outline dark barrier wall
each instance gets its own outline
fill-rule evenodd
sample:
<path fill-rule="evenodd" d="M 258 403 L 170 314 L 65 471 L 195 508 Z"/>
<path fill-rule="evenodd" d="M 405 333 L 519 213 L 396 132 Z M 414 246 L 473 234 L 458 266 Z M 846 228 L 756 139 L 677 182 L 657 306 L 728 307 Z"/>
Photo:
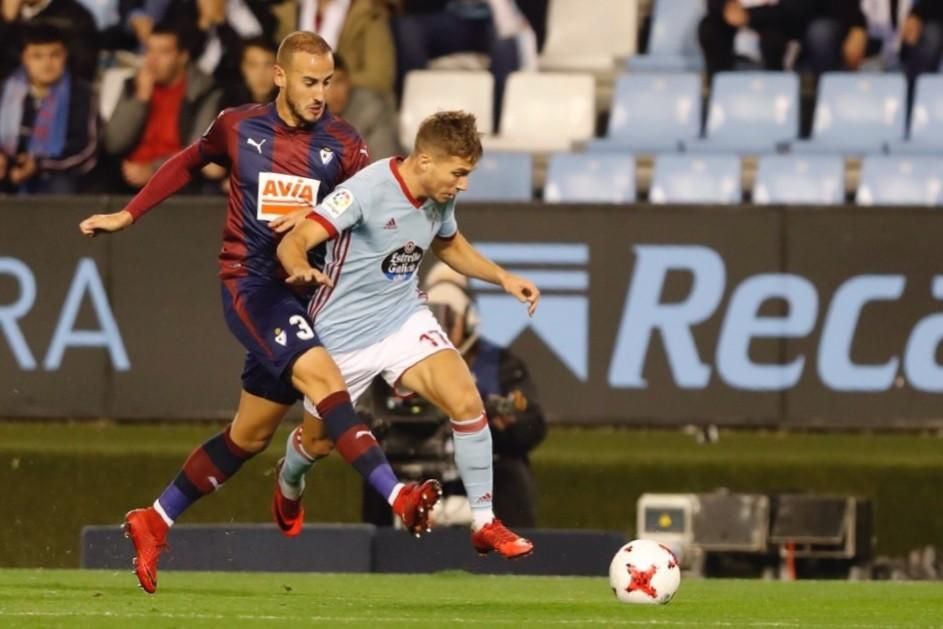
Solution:
<path fill-rule="evenodd" d="M 468 205 L 458 211 L 462 230 L 497 262 L 532 277 L 545 292 L 538 315 L 529 320 L 520 304 L 490 287 L 476 286 L 484 336 L 511 345 L 528 360 L 552 419 L 570 422 L 680 423 L 711 422 L 749 425 L 898 426 L 943 425 L 943 355 L 943 272 L 936 235 L 943 232 L 943 212 L 922 209 L 712 208 L 510 205 L 485 207 Z M 86 214 L 120 207 L 114 199 L 85 198 L 66 200 L 0 201 L 0 410 L 4 416 L 162 418 L 226 417 L 236 403 L 241 353 L 223 324 L 215 275 L 223 212 L 221 200 L 185 199 L 167 203 L 121 236 L 88 240 L 79 237 L 76 225 Z"/>

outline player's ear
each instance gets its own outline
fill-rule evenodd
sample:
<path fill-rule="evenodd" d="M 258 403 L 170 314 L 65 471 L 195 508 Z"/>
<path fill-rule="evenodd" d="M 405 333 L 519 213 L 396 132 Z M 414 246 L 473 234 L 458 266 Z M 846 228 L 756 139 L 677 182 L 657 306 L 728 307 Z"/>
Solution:
<path fill-rule="evenodd" d="M 278 64 L 274 64 L 274 82 L 277 87 L 281 89 L 286 86 L 286 74 L 284 69 Z"/>

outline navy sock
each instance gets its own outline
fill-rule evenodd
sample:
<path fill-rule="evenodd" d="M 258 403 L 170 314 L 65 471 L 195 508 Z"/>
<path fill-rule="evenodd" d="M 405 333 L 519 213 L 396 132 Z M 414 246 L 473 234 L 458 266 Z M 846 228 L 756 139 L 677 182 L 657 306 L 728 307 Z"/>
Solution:
<path fill-rule="evenodd" d="M 191 453 L 173 482 L 164 490 L 154 505 L 165 521 L 170 525 L 187 509 L 200 498 L 216 490 L 241 468 L 244 462 L 256 454 L 244 451 L 232 441 L 230 435 L 231 423 L 223 431 L 209 439 Z"/>

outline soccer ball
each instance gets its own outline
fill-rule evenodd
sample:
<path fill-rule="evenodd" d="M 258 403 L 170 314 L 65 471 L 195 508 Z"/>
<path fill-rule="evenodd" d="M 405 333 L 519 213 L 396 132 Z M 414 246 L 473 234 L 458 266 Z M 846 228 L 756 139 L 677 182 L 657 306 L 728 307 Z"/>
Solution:
<path fill-rule="evenodd" d="M 676 557 L 668 547 L 650 540 L 634 540 L 621 547 L 610 563 L 609 576 L 610 586 L 619 601 L 625 603 L 648 604 L 666 604 L 671 600 L 680 585 L 681 575 Z"/>

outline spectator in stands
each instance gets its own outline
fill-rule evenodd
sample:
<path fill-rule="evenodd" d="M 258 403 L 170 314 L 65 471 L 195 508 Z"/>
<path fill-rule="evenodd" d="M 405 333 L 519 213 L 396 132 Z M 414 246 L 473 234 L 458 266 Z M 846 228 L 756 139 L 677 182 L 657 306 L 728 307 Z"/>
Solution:
<path fill-rule="evenodd" d="M 24 27 L 22 34 L 22 64 L 3 82 L 0 101 L 0 191 L 13 192 L 69 194 L 78 192 L 78 177 L 94 167 L 97 150 L 97 110 L 90 85 L 72 74 L 67 67 L 68 52 L 63 34 L 51 25 L 40 23 Z"/>
<path fill-rule="evenodd" d="M 121 158 L 121 171 L 124 182 L 133 189 L 140 188 L 166 159 L 202 134 L 218 113 L 219 94 L 211 78 L 193 67 L 177 31 L 168 26 L 158 25 L 148 37 L 141 67 L 135 76 L 126 81 L 123 92 L 113 113 L 105 128 L 104 145 L 108 154 Z"/>
<path fill-rule="evenodd" d="M 232 81 L 224 87 L 220 108 L 227 108 L 249 103 L 267 103 L 273 101 L 278 91 L 274 83 L 274 70 L 276 55 L 276 46 L 266 38 L 260 37 L 244 41 L 240 58 L 240 67 L 241 81 Z"/>
<path fill-rule="evenodd" d="M 239 61 L 243 40 L 262 37 L 273 42 L 277 22 L 267 3 L 253 0 L 147 0 L 145 8 L 155 21 L 172 25 L 187 38 L 186 43 L 196 67 L 203 73 L 214 77 L 221 84 L 239 80 Z"/>
<path fill-rule="evenodd" d="M 771 3 L 764 0 L 708 0 L 708 13 L 699 25 L 699 37 L 709 74 L 734 69 L 735 63 L 734 40 L 739 29 L 748 28 L 758 33 L 763 64 L 767 70 L 784 70 L 787 45 L 792 41 L 800 42 L 800 64 L 816 75 L 832 70 L 856 70 L 865 58 L 868 43 L 867 22 L 858 0 L 781 0 Z"/>
<path fill-rule="evenodd" d="M 902 46 L 901 55 L 908 77 L 912 80 L 922 73 L 938 72 L 943 56 L 943 0 L 916 0 L 902 28 Z"/>
<path fill-rule="evenodd" d="M 487 55 L 490 60 L 490 68 L 495 80 L 494 120 L 499 120 L 505 82 L 511 72 L 528 66 L 536 57 L 536 39 L 532 37 L 533 31 L 513 0 L 398 0 L 402 10 L 393 22 L 397 50 L 398 84 L 401 91 L 403 78 L 411 70 L 426 68 L 432 59 L 460 52 L 474 52 Z"/>
<path fill-rule="evenodd" d="M 355 87 L 345 60 L 341 54 L 334 54 L 335 69 L 332 81 L 327 92 L 326 99 L 329 110 L 334 114 L 342 117 L 353 125 L 365 140 L 373 160 L 389 157 L 401 153 L 397 133 L 398 118 L 395 110 L 376 98 L 359 96 L 365 88 Z"/>
<path fill-rule="evenodd" d="M 90 82 L 94 81 L 97 68 L 99 43 L 95 22 L 89 11 L 75 0 L 3 0 L 0 4 L 0 66 L 0 76 L 5 76 L 20 64 L 24 26 L 42 22 L 60 30 L 65 39 L 72 75 Z"/>

